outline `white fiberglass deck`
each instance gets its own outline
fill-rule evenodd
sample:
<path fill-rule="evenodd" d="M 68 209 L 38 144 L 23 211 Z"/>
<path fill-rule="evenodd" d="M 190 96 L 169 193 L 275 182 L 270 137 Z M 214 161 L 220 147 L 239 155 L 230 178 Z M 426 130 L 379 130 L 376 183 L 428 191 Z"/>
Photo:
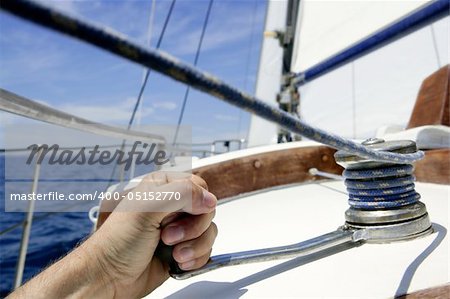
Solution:
<path fill-rule="evenodd" d="M 437 231 L 429 236 L 411 241 L 388 244 L 367 244 L 309 263 L 305 263 L 305 258 L 301 258 L 227 267 L 185 280 L 178 281 L 171 278 L 151 294 L 148 298 L 224 298 L 255 297 L 278 298 L 282 297 L 321 298 L 337 297 L 354 298 L 387 298 L 421 289 L 444 284 L 449 281 L 449 246 L 444 227 L 448 229 L 449 204 L 449 186 L 418 183 L 416 189 L 420 193 Z M 344 211 L 348 208 L 343 181 L 330 181 L 319 184 L 314 183 L 275 189 L 246 196 L 220 205 L 215 219 L 219 232 L 213 251 L 213 255 L 296 243 L 334 230 L 344 223 Z"/>

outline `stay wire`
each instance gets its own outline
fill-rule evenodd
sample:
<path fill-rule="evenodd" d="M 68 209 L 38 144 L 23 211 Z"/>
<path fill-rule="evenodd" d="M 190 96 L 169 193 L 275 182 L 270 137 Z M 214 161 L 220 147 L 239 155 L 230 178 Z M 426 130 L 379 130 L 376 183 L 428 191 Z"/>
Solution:
<path fill-rule="evenodd" d="M 202 29 L 202 30 L 197 48 L 195 57 L 194 62 L 194 66 L 196 66 L 197 65 L 201 50 L 205 34 L 208 24 L 212 7 L 214 0 L 210 0 L 209 3 L 206 14 Z M 189 97 L 190 87 L 191 86 L 187 85 L 180 113 L 178 120 L 176 129 L 172 145 L 175 146 L 178 137 L 179 131 L 183 118 L 186 105 L 188 97 Z"/>
<path fill-rule="evenodd" d="M 147 67 L 142 84 L 140 88 L 136 102 L 129 121 L 128 125 L 127 130 L 130 130 L 135 118 L 137 111 L 142 99 L 144 91 L 148 81 L 149 76 L 151 72 L 151 69 Z M 159 49 L 161 45 L 167 29 L 174 7 L 176 3 L 176 0 L 172 0 L 160 34 L 156 45 L 156 49 Z M 114 180 L 114 177 L 116 172 L 117 164 L 115 164 L 112 171 L 110 178 L 110 182 L 107 188 L 109 188 Z M 122 143 L 121 150 L 123 151 L 127 140 L 123 140 Z"/>
<path fill-rule="evenodd" d="M 438 48 L 436 35 L 435 30 L 433 24 L 430 24 L 431 36 L 432 36 L 434 52 L 435 52 L 436 60 L 438 68 L 441 68 L 441 62 Z"/>
<path fill-rule="evenodd" d="M 250 70 L 251 55 L 252 53 L 254 38 L 256 19 L 255 15 L 256 15 L 257 10 L 258 6 L 258 0 L 252 0 L 254 1 L 253 5 L 253 9 L 251 21 L 251 31 L 248 48 L 246 65 L 245 74 L 244 85 L 243 87 L 244 91 L 248 91 L 248 78 Z M 243 111 L 242 109 L 239 109 L 238 116 L 237 138 L 237 139 L 241 139 L 241 133 L 240 135 L 242 123 Z"/>
<path fill-rule="evenodd" d="M 128 125 L 128 129 L 130 129 L 134 121 L 137 110 L 142 99 L 143 93 L 147 84 L 151 69 L 147 67 L 143 82 L 139 91 L 138 97 L 136 102 L 130 119 Z M 166 18 L 160 35 L 155 48 L 159 49 L 163 40 L 170 19 L 176 2 L 176 0 L 172 0 L 168 13 Z"/>

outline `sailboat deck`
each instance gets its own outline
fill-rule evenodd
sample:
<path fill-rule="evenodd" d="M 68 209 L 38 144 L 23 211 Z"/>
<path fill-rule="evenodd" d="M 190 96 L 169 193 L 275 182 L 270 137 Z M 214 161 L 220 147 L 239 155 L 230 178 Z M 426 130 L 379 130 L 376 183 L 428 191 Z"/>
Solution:
<path fill-rule="evenodd" d="M 431 235 L 411 241 L 386 244 L 368 244 L 341 252 L 315 261 L 310 261 L 307 257 L 285 260 L 235 266 L 220 269 L 182 281 L 170 279 L 147 298 L 212 298 L 265 297 L 269 298 L 292 297 L 304 297 L 386 298 L 444 284 L 449 281 L 449 247 L 446 232 L 449 217 L 449 186 L 423 183 L 417 183 L 416 189 L 422 196 L 422 200 L 426 205 L 436 231 Z M 343 181 L 328 181 L 328 182 L 304 184 L 272 189 L 225 201 L 218 207 L 215 221 L 220 231 L 213 249 L 213 255 L 296 243 L 334 230 L 344 223 L 344 213 L 348 206 Z"/>

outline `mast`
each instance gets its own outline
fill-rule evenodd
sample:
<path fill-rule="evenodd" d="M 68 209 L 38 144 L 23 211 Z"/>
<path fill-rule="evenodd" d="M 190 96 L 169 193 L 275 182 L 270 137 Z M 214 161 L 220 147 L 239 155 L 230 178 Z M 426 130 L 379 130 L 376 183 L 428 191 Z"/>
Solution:
<path fill-rule="evenodd" d="M 280 91 L 277 95 L 277 100 L 279 108 L 300 118 L 299 111 L 298 111 L 300 103 L 300 96 L 294 81 L 295 73 L 293 73 L 291 67 L 293 56 L 294 44 L 296 33 L 297 21 L 299 13 L 300 4 L 300 0 L 288 0 L 288 3 L 286 17 L 286 24 L 284 32 L 277 31 L 274 35 L 279 41 L 280 45 L 283 49 L 283 58 Z M 287 130 L 280 128 L 278 130 L 277 143 L 290 142 L 295 139 L 300 141 L 300 136 L 294 136 Z"/>
<path fill-rule="evenodd" d="M 286 26 L 284 34 L 282 35 L 283 39 L 280 43 L 283 48 L 283 75 L 291 72 L 291 67 L 293 55 L 295 35 L 296 33 L 296 28 L 297 20 L 299 13 L 300 0 L 288 0 L 287 14 L 286 21 Z"/>

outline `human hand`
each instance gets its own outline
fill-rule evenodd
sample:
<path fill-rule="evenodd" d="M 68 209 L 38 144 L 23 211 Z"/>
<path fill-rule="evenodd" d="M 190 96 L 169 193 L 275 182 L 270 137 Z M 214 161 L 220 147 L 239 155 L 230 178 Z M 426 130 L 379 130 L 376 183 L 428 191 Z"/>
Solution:
<path fill-rule="evenodd" d="M 198 176 L 192 175 L 187 176 L 173 173 L 155 172 L 145 177 L 138 186 L 129 192 L 141 193 L 146 192 L 180 192 L 181 198 L 186 200 L 164 202 L 146 201 L 132 202 L 124 200 L 116 207 L 109 217 L 96 233 L 82 245 L 90 252 L 96 252 L 94 259 L 104 271 L 105 278 L 103 280 L 112 283 L 115 297 L 142 297 L 149 293 L 164 282 L 168 277 L 168 265 L 153 255 L 160 240 L 169 245 L 173 245 L 173 257 L 182 270 L 188 270 L 201 267 L 208 261 L 217 232 L 217 227 L 212 221 L 214 216 L 217 200 L 215 196 L 209 192 L 206 182 Z"/>

